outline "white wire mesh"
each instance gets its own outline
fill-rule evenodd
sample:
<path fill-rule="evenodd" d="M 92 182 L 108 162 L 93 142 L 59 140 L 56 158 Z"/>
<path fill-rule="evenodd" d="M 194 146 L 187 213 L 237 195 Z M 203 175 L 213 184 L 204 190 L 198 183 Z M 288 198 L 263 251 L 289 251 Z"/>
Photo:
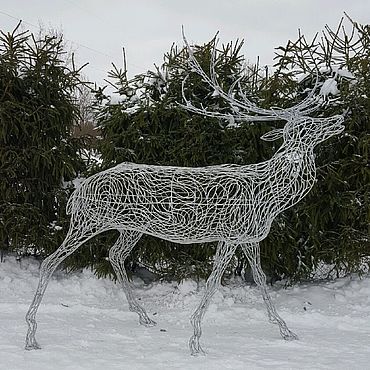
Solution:
<path fill-rule="evenodd" d="M 268 132 L 262 139 L 271 140 L 283 137 L 283 145 L 271 159 L 262 163 L 243 166 L 227 165 L 193 168 L 143 165 L 124 163 L 90 177 L 73 193 L 69 201 L 67 210 L 71 215 L 71 225 L 67 236 L 60 248 L 43 262 L 40 273 L 40 281 L 33 301 L 26 316 L 28 327 L 26 339 L 26 349 L 40 348 L 35 339 L 36 327 L 36 314 L 49 280 L 56 267 L 85 241 L 106 230 L 117 229 L 121 234 L 110 251 L 109 257 L 127 298 L 130 310 L 138 313 L 140 323 L 147 326 L 155 324 L 136 300 L 126 275 L 124 261 L 143 233 L 183 244 L 219 241 L 212 272 L 207 282 L 204 296 L 191 318 L 194 333 L 189 342 L 192 355 L 203 353 L 199 341 L 201 334 L 201 322 L 210 300 L 220 283 L 221 277 L 237 246 L 241 246 L 251 266 L 254 278 L 262 293 L 270 321 L 278 325 L 283 338 L 289 340 L 298 338 L 288 328 L 277 312 L 268 294 L 265 275 L 260 266 L 259 242 L 267 236 L 272 222 L 278 214 L 300 201 L 310 190 L 315 182 L 316 175 L 313 150 L 316 145 L 343 130 L 343 116 L 316 119 L 305 116 L 305 110 L 312 111 L 312 99 L 286 110 L 261 110 L 247 100 L 242 107 L 265 118 L 286 119 L 285 129 Z M 187 109 L 207 116 L 214 113 L 193 107 L 188 101 Z M 245 115 L 236 118 L 246 120 L 255 120 L 256 116 Z M 209 83 L 220 90 L 216 80 L 207 77 Z M 193 66 L 202 75 L 193 56 Z M 227 101 L 231 97 L 224 93 L 224 97 Z"/>

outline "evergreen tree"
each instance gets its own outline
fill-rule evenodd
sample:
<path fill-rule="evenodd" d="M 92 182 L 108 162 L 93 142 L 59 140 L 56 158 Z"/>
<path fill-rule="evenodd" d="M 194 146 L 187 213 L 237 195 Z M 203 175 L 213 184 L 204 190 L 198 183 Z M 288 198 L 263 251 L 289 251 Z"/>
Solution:
<path fill-rule="evenodd" d="M 343 18 L 335 32 L 327 26 L 320 39 L 316 36 L 311 42 L 301 34 L 296 42 L 289 41 L 286 47 L 278 47 L 274 90 L 280 92 L 279 82 L 289 79 L 296 82 L 297 97 L 301 98 L 307 90 L 313 88 L 317 78 L 321 93 L 326 99 L 326 103 L 316 114 L 320 116 L 327 116 L 345 113 L 345 130 L 340 136 L 333 138 L 316 149 L 317 183 L 307 197 L 294 208 L 285 212 L 275 224 L 272 231 L 264 244 L 266 253 L 264 260 L 266 267 L 275 274 L 293 279 L 309 278 L 321 271 L 321 277 L 331 277 L 353 272 L 367 271 L 370 257 L 370 178 L 369 157 L 370 139 L 369 135 L 370 123 L 370 27 L 360 25 L 350 20 L 350 30 L 346 31 Z"/>
<path fill-rule="evenodd" d="M 267 238 L 262 243 L 262 264 L 271 277 L 294 280 L 309 278 L 323 265 L 337 273 L 360 272 L 369 262 L 369 152 L 369 26 L 361 26 L 353 23 L 354 31 L 340 35 L 341 25 L 336 33 L 327 27 L 322 40 L 309 42 L 301 34 L 298 40 L 278 49 L 276 69 L 271 75 L 257 66 L 245 66 L 240 50 L 242 43 L 229 44 L 217 49 L 215 54 L 216 70 L 220 84 L 226 92 L 236 79 L 250 99 L 262 107 L 288 107 L 299 103 L 314 86 L 327 101 L 315 114 L 320 117 L 346 113 L 346 130 L 341 136 L 333 138 L 316 149 L 318 171 L 317 184 L 307 197 L 293 208 L 280 215 Z M 233 114 L 231 109 L 196 73 L 188 73 L 187 50 L 174 47 L 165 56 L 164 65 L 128 81 L 126 71 L 114 67 L 110 74 L 118 98 L 114 100 L 104 95 L 104 90 L 98 91 L 102 105 L 98 116 L 102 137 L 100 145 L 104 169 L 125 161 L 158 165 L 201 166 L 225 163 L 248 164 L 270 159 L 280 143 L 264 143 L 259 138 L 273 126 L 282 126 L 285 122 L 264 122 L 235 126 L 231 116 L 229 121 L 208 118 L 188 112 L 180 107 L 183 92 L 196 106 L 202 105 L 210 110 Z M 215 249 L 212 244 L 190 246 L 178 245 L 146 236 L 141 239 L 128 262 L 133 267 L 137 262 L 162 276 L 180 279 L 187 277 L 207 277 L 211 268 Z M 111 272 L 107 254 L 117 235 L 107 234 L 90 243 L 89 255 L 81 249 L 75 255 L 75 266 L 93 265 L 100 275 Z M 202 46 L 193 46 L 193 50 L 204 71 L 208 71 L 216 38 Z M 236 256 L 229 271 L 240 272 L 248 268 L 243 256 Z"/>
<path fill-rule="evenodd" d="M 79 69 L 75 68 L 74 63 L 67 63 L 62 37 L 47 35 L 37 38 L 28 31 L 20 32 L 20 23 L 12 33 L 0 33 L 0 224 L 0 249 L 28 253 L 46 255 L 52 252 L 62 241 L 68 225 L 65 215 L 65 204 L 70 191 L 62 184 L 74 178 L 82 165 L 79 150 L 82 144 L 81 140 L 72 137 L 72 128 L 78 120 L 78 108 L 74 97 L 80 84 Z"/>

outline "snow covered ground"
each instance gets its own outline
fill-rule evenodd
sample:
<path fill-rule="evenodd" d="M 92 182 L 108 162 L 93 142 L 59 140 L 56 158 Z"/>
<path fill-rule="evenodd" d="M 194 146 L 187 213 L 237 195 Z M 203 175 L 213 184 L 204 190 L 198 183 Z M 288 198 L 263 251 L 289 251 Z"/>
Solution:
<path fill-rule="evenodd" d="M 157 283 L 147 287 L 139 279 L 134 281 L 137 293 L 152 318 L 159 324 L 151 329 L 139 326 L 136 314 L 129 312 L 127 303 L 118 285 L 106 279 L 97 280 L 90 271 L 71 275 L 60 272 L 56 273 L 48 288 L 38 316 L 38 341 L 44 349 L 35 351 L 23 350 L 26 327 L 24 318 L 38 281 L 38 264 L 30 260 L 23 260 L 21 265 L 11 257 L 7 257 L 6 261 L 0 264 L 0 370 L 46 370 L 185 369 L 189 370 L 208 369 L 370 369 L 370 278 L 344 278 L 336 281 L 302 285 L 286 289 L 275 287 L 270 289 L 278 310 L 290 328 L 299 335 L 300 341 L 286 342 L 281 339 L 277 327 L 268 323 L 263 303 L 256 287 L 235 281 L 224 287 L 216 294 L 204 320 L 203 344 L 208 356 L 190 357 L 187 342 L 192 330 L 188 318 L 199 301 L 203 290 L 202 285 L 198 291 L 195 283 L 188 281 L 180 285 L 168 283 Z"/>

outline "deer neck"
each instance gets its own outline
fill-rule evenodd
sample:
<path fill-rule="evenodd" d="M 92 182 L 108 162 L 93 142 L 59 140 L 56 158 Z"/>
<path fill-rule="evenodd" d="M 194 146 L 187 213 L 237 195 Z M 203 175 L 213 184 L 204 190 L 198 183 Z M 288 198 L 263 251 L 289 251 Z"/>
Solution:
<path fill-rule="evenodd" d="M 278 150 L 272 158 L 272 162 L 275 162 L 277 166 L 279 161 L 289 166 L 290 164 L 294 167 L 298 167 L 305 166 L 309 164 L 314 165 L 314 160 L 313 147 L 309 145 L 302 143 L 291 143 L 293 144 L 284 145 Z"/>
<path fill-rule="evenodd" d="M 269 172 L 270 174 L 270 184 L 277 194 L 278 202 L 282 208 L 282 210 L 290 207 L 299 201 L 310 191 L 314 184 L 316 176 L 316 168 L 314 158 L 313 148 L 303 145 L 301 143 L 294 145 L 285 147 L 278 151 L 271 160 Z"/>

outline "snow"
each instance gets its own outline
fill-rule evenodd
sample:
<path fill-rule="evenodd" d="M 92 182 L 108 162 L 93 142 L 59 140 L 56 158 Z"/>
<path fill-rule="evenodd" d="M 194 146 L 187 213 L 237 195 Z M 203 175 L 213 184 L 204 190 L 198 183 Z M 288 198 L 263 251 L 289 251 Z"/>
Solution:
<path fill-rule="evenodd" d="M 331 94 L 335 96 L 335 95 L 339 94 L 339 91 L 337 87 L 337 80 L 336 82 L 335 78 L 328 78 L 323 84 L 320 90 L 320 95 L 326 97 Z"/>
<path fill-rule="evenodd" d="M 82 177 L 77 177 L 74 179 L 70 181 L 63 181 L 62 187 L 65 189 L 68 189 L 66 188 L 71 187 L 75 189 L 78 189 L 81 185 L 86 179 L 85 177 L 81 176 Z"/>
<path fill-rule="evenodd" d="M 305 284 L 285 289 L 281 286 L 270 287 L 270 292 L 280 314 L 287 322 L 289 327 L 298 334 L 300 340 L 292 342 L 282 341 L 276 326 L 268 323 L 261 297 L 256 287 L 248 285 L 237 279 L 222 287 L 215 295 L 204 320 L 202 342 L 208 356 L 191 357 L 186 342 L 191 334 L 190 315 L 200 300 L 205 285 L 189 281 L 181 283 L 157 283 L 147 286 L 139 279 L 134 280 L 136 292 L 151 317 L 159 324 L 151 329 L 139 326 L 137 315 L 128 311 L 128 306 L 118 285 L 107 279 L 97 279 L 89 270 L 68 275 L 60 271 L 54 274 L 39 310 L 37 338 L 43 349 L 34 351 L 24 351 L 24 339 L 26 328 L 24 318 L 38 281 L 38 263 L 31 259 L 18 262 L 12 257 L 7 256 L 4 263 L 0 263 L 0 370 L 55 370 L 190 369 L 350 369 L 368 369 L 370 361 L 369 339 L 370 335 L 370 278 L 347 277 L 333 281 Z"/>
<path fill-rule="evenodd" d="M 336 71 L 337 74 L 341 77 L 351 80 L 355 80 L 356 78 L 353 74 L 353 73 L 344 68 L 338 68 Z"/>

